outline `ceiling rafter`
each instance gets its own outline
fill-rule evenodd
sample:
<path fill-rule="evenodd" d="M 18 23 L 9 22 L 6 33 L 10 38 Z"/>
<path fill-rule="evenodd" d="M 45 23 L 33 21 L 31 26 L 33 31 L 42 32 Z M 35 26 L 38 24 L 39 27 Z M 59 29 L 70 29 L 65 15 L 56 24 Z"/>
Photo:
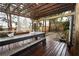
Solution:
<path fill-rule="evenodd" d="M 72 8 L 72 5 L 68 5 L 60 8 L 62 8 L 55 9 L 48 12 L 44 13 L 42 15 L 37 16 L 39 18 L 40 17 L 48 16 L 48 15 L 56 14 L 56 13 L 59 13 L 65 11 L 74 9 Z M 59 9 L 61 9 L 60 11 Z M 52 12 L 51 14 L 50 12 Z M 67 8 L 69 8 L 67 9 Z M 46 15 L 46 14 L 48 14 Z M 66 9 L 65 9 L 66 8 Z M 54 12 L 55 11 L 55 12 Z M 44 16 L 43 15 L 44 15 Z"/>
<path fill-rule="evenodd" d="M 41 8 L 43 6 L 47 5 L 49 3 L 41 3 L 37 4 L 35 3 L 36 6 L 31 8 L 33 10 L 35 10 Z"/>
<path fill-rule="evenodd" d="M 11 3 L 10 8 L 11 7 L 12 8 L 8 13 L 20 16 L 26 17 L 35 18 L 44 17 L 48 15 L 55 14 L 60 12 L 64 12 L 66 10 L 72 10 L 74 8 L 75 4 L 71 3 L 59 3 L 61 4 L 57 3 L 36 3 L 38 4 L 34 3 L 16 3 L 18 4 L 14 3 Z M 8 3 L 4 4 L 6 3 L 2 4 L 2 6 L 0 3 L 0 11 L 5 12 L 6 14 L 6 10 L 9 9 L 9 5 L 10 3 Z M 14 5 L 13 6 L 13 4 L 14 4 Z M 70 8 L 70 6 L 71 6 L 71 7 Z M 68 9 L 65 9 L 66 8 Z"/>
<path fill-rule="evenodd" d="M 24 8 L 19 12 L 21 12 L 25 10 L 25 13 L 22 15 L 26 15 L 25 14 L 32 11 L 29 9 L 34 3 L 30 3 L 32 4 L 24 4 Z M 27 9 L 27 10 L 26 11 L 26 9 Z"/>
<path fill-rule="evenodd" d="M 36 17 L 40 15 L 41 14 L 45 13 L 51 10 L 53 10 L 58 7 L 58 8 L 64 4 L 56 4 L 58 5 L 54 4 L 56 5 L 51 6 L 48 8 L 43 9 L 43 10 L 38 12 L 38 14 L 34 14 Z"/>
<path fill-rule="evenodd" d="M 11 4 L 6 4 L 6 6 L 5 11 L 7 11 L 8 7 L 9 9 Z"/>
<path fill-rule="evenodd" d="M 29 10 L 26 10 L 28 11 L 24 14 L 23 15 L 27 14 L 26 13 L 30 12 L 30 13 L 43 6 L 47 4 L 47 3 L 42 4 L 44 3 L 40 4 L 42 5 L 38 5 L 34 7 Z M 23 8 L 25 9 L 21 11 L 21 12 L 27 9 L 29 8 Z M 26 6 L 25 5 L 25 7 L 26 7 Z"/>
<path fill-rule="evenodd" d="M 58 9 L 50 10 L 50 11 L 46 12 L 47 14 L 51 12 L 51 13 L 54 12 L 55 13 L 56 12 L 62 11 L 63 8 L 64 10 L 70 10 L 70 7 L 71 7 L 71 9 L 73 9 L 73 7 L 72 7 L 73 5 L 70 4 L 70 5 L 66 4 L 59 7 Z M 66 6 L 65 5 L 66 5 Z M 55 11 L 55 12 L 54 11 Z"/>
<path fill-rule="evenodd" d="M 68 5 L 70 4 L 61 4 L 59 5 L 57 7 L 57 4 L 54 8 L 53 6 L 47 10 L 40 11 L 40 14 L 39 12 L 37 16 L 42 13 L 42 14 L 45 13 L 51 12 L 52 10 L 57 9 Z"/>
<path fill-rule="evenodd" d="M 47 12 L 51 10 L 55 10 L 54 9 L 62 7 L 64 4 L 56 4 L 52 6 L 51 6 L 40 11 L 39 12 L 42 13 Z M 65 5 L 66 5 L 66 4 L 65 3 Z M 38 14 L 39 14 L 40 13 L 38 13 Z"/>
<path fill-rule="evenodd" d="M 57 5 L 55 3 L 53 4 L 48 4 L 37 9 L 36 8 L 36 12 L 38 12 L 46 9 L 55 5 Z"/>
<path fill-rule="evenodd" d="M 36 14 L 43 10 L 48 9 L 46 8 L 56 5 L 54 4 L 56 3 L 52 4 L 47 3 L 46 5 L 42 6 L 41 7 L 34 10 L 33 10 L 31 15 L 38 15 Z"/>
<path fill-rule="evenodd" d="M 18 7 L 19 9 L 20 4 L 19 2 L 16 7 L 15 7 L 12 12 L 13 14 Z"/>

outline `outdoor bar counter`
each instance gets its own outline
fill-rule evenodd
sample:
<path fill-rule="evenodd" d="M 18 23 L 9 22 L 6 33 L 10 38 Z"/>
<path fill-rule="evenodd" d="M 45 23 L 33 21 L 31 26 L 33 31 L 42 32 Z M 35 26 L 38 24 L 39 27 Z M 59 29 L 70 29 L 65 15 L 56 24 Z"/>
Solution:
<path fill-rule="evenodd" d="M 28 39 L 29 40 L 33 38 L 35 38 L 35 41 L 30 43 L 31 44 L 27 44 L 17 48 L 13 49 L 10 50 L 10 48 L 8 52 L 2 52 L 0 54 L 0 55 L 4 56 L 2 55 L 12 55 L 22 50 L 32 46 L 37 43 L 42 42 L 44 46 L 46 43 L 45 33 L 43 32 L 31 32 L 27 34 L 18 35 L 10 37 L 8 37 L 0 38 L 0 49 L 1 47 L 3 51 L 3 46 L 8 45 L 22 41 L 24 41 Z M 39 40 L 38 37 L 41 37 Z M 1 49 L 0 50 L 1 51 Z"/>

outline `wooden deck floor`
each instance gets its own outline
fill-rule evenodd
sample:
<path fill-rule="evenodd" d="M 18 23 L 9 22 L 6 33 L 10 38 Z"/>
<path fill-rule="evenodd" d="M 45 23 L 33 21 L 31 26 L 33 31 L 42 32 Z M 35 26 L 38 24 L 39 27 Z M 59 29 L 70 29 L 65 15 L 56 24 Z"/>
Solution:
<path fill-rule="evenodd" d="M 23 56 L 69 56 L 71 54 L 68 53 L 67 46 L 65 43 L 57 41 L 54 41 L 50 36 L 50 35 L 46 37 L 46 46 L 42 46 L 42 44 L 41 43 L 31 47 L 20 52 L 14 55 Z"/>

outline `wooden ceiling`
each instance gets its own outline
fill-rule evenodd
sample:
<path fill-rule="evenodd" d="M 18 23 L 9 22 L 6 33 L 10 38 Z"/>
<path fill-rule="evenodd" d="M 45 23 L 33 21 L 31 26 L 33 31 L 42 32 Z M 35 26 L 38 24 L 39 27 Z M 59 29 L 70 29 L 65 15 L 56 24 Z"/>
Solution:
<path fill-rule="evenodd" d="M 27 17 L 36 19 L 42 17 L 46 16 L 60 13 L 65 11 L 72 10 L 74 9 L 75 5 L 74 3 L 15 3 L 17 4 L 13 3 L 7 3 L 5 4 L 1 3 L 0 6 L 0 10 L 1 12 L 10 13 L 16 15 Z"/>

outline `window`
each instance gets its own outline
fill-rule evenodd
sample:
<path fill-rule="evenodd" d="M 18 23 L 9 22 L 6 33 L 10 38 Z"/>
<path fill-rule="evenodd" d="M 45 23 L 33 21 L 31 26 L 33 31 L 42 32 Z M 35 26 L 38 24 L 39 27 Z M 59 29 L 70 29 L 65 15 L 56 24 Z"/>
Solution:
<path fill-rule="evenodd" d="M 16 31 L 31 31 L 32 29 L 32 22 L 30 18 L 21 17 L 21 16 L 12 15 L 12 28 L 16 29 Z"/>
<path fill-rule="evenodd" d="M 6 14 L 2 12 L 0 12 L 0 31 L 4 30 L 8 30 L 8 22 Z"/>

